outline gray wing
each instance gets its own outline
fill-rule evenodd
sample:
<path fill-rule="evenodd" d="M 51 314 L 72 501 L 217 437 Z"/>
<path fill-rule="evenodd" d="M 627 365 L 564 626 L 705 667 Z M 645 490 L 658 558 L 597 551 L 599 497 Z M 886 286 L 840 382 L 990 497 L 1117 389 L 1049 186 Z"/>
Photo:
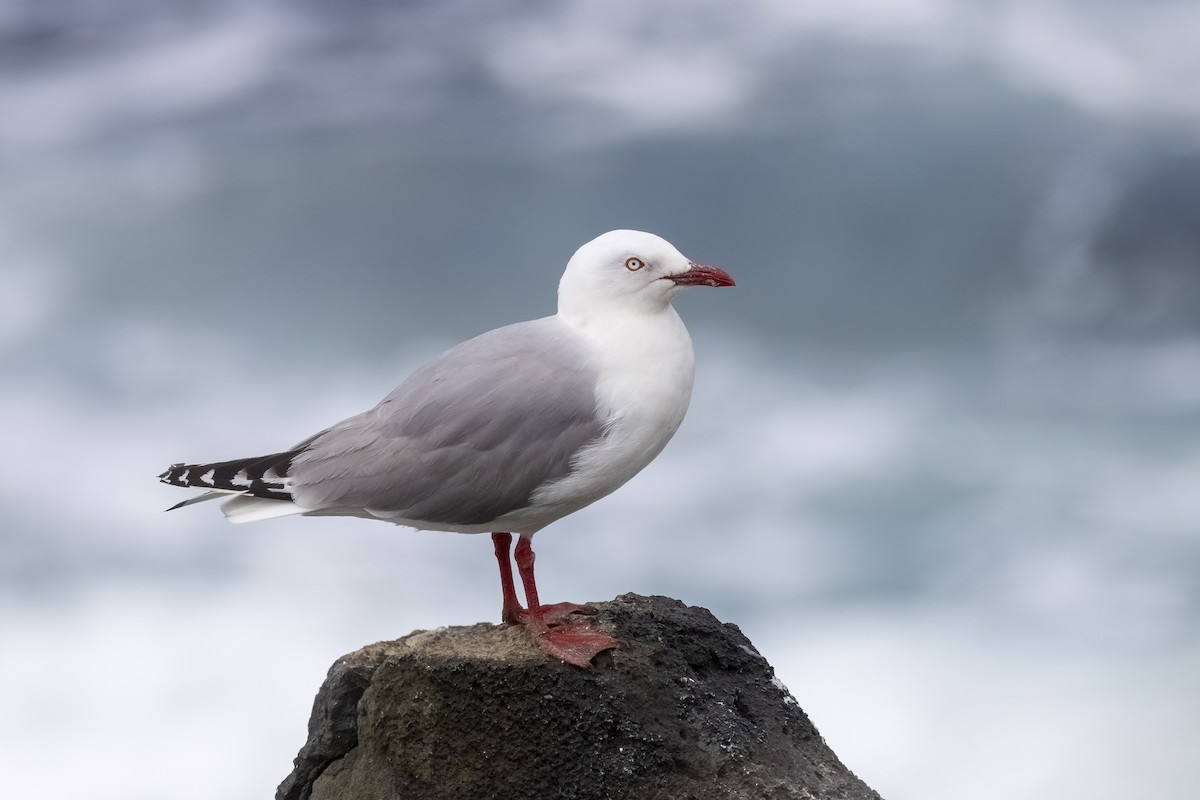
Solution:
<path fill-rule="evenodd" d="M 595 392 L 597 371 L 579 340 L 552 317 L 497 329 L 451 348 L 421 367 L 372 410 L 351 418 L 303 442 L 290 470 L 293 496 L 299 505 L 313 509 L 361 508 L 408 520 L 445 524 L 480 525 L 527 506 L 537 487 L 569 474 L 577 450 L 603 434 L 603 422 L 597 418 Z"/>

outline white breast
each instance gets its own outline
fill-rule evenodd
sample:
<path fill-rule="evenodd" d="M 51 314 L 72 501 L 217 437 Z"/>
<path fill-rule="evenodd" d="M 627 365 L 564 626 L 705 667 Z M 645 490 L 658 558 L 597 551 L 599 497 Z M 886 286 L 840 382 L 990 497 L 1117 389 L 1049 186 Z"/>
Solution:
<path fill-rule="evenodd" d="M 690 401 L 694 376 L 694 356 L 690 337 L 676 312 L 668 305 L 661 314 L 634 314 L 619 320 L 606 320 L 604 324 L 591 324 L 581 330 L 600 366 L 596 394 L 598 414 L 606 421 L 606 436 L 578 453 L 573 474 L 538 490 L 532 498 L 532 506 L 560 518 L 616 490 L 650 463 L 662 450 L 681 424 Z"/>

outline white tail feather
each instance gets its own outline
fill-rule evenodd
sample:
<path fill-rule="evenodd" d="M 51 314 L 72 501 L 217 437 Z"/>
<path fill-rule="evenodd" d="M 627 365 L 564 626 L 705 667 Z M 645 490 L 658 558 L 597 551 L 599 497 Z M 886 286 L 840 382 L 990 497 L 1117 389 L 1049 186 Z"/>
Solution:
<path fill-rule="evenodd" d="M 221 510 L 229 522 L 237 524 L 252 522 L 286 516 L 304 514 L 305 510 L 291 501 L 242 495 L 225 501 L 221 506 Z"/>

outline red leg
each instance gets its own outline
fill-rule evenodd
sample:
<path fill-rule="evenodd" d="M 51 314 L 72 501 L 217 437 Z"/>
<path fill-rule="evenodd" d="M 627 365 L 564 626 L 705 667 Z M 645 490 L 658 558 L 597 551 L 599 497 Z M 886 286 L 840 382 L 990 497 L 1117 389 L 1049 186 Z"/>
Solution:
<path fill-rule="evenodd" d="M 515 558 L 525 592 L 529 610 L 522 615 L 521 621 L 534 636 L 539 647 L 554 657 L 583 668 L 588 668 L 595 655 L 604 650 L 619 647 L 618 642 L 611 637 L 593 630 L 584 618 L 568 616 L 581 608 L 577 605 L 566 603 L 543 606 L 539 603 L 534 572 L 534 555 L 529 538 L 521 535 L 515 549 Z"/>
<path fill-rule="evenodd" d="M 529 611 L 531 615 L 540 617 L 541 608 L 538 596 L 534 574 L 534 566 L 535 556 L 528 538 L 520 536 L 515 549 L 515 558 L 522 582 Z"/>
<path fill-rule="evenodd" d="M 497 532 L 492 534 L 495 552 L 499 567 L 501 579 L 503 596 L 502 619 L 505 623 L 512 624 L 520 623 L 525 614 L 516 595 L 511 565 L 509 558 L 509 552 L 512 537 L 510 533 L 504 532 Z"/>
<path fill-rule="evenodd" d="M 518 540 L 515 550 L 515 558 L 521 578 L 530 616 L 537 617 L 550 627 L 566 622 L 569 614 L 587 612 L 587 608 L 578 604 L 566 602 L 547 605 L 542 605 L 539 601 L 534 574 L 535 555 L 532 549 L 530 540 L 522 536 Z"/>

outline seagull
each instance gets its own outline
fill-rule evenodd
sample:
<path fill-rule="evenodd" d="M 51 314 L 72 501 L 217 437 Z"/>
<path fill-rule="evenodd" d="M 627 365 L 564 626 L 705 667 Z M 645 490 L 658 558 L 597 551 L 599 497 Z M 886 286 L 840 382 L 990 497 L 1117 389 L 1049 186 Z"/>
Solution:
<path fill-rule="evenodd" d="M 494 329 L 432 357 L 372 409 L 344 420 L 283 451 L 263 456 L 200 464 L 174 464 L 158 477 L 163 484 L 208 490 L 167 510 L 223 497 L 222 511 L 230 522 L 243 523 L 291 515 L 364 517 L 419 529 L 465 533 L 491 533 L 501 578 L 503 622 L 526 628 L 543 652 L 585 669 L 599 652 L 620 646 L 615 639 L 590 627 L 585 607 L 572 603 L 540 604 L 536 586 L 531 538 L 546 526 L 612 493 L 648 465 L 675 434 L 689 405 L 695 375 L 691 337 L 670 302 L 681 290 L 691 286 L 732 287 L 735 281 L 720 268 L 691 261 L 663 238 L 635 230 L 614 230 L 583 244 L 568 262 L 559 284 L 557 314 Z M 522 608 L 515 589 L 510 555 L 513 533 L 519 537 L 513 555 L 527 602 Z"/>

